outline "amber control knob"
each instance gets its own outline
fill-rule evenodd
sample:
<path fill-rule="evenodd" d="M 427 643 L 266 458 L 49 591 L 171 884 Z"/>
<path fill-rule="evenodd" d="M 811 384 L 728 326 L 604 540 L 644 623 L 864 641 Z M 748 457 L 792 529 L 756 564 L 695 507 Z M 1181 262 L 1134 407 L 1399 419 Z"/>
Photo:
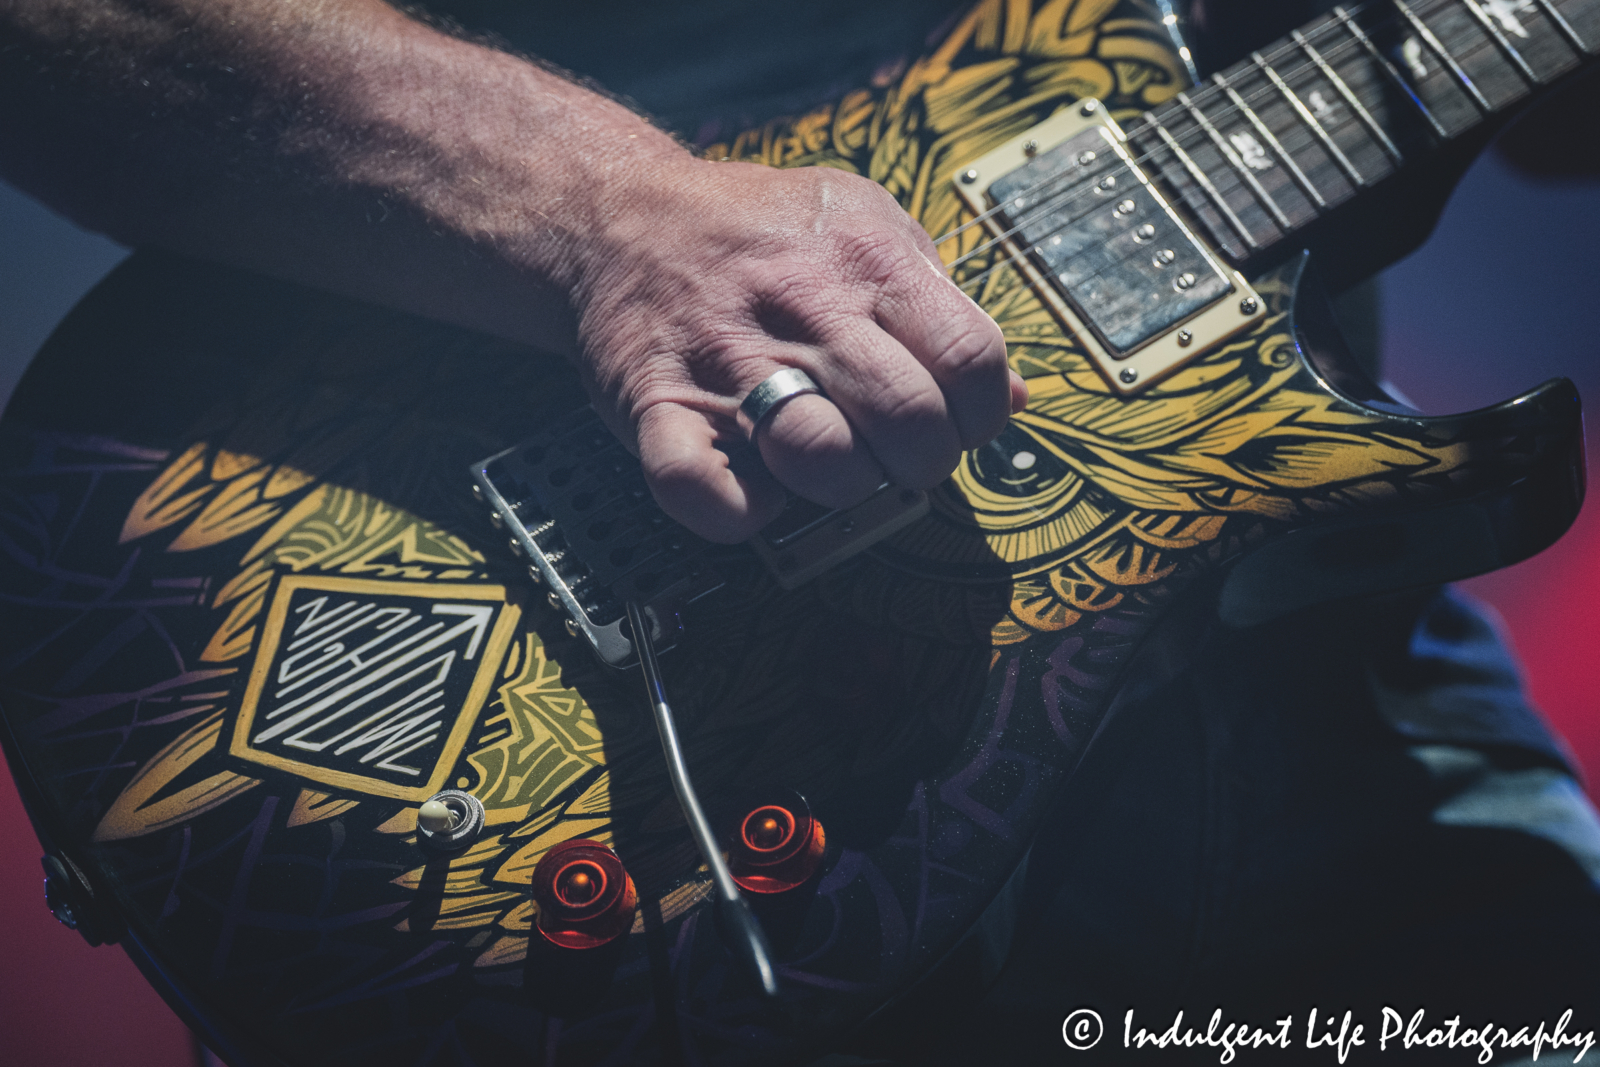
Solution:
<path fill-rule="evenodd" d="M 532 892 L 538 908 L 536 927 L 544 938 L 558 946 L 571 949 L 591 949 L 608 943 L 632 929 L 637 902 L 636 886 L 611 848 L 590 839 L 573 839 L 554 846 L 541 858 L 532 875 Z"/>
<path fill-rule="evenodd" d="M 757 804 L 749 809 L 735 825 L 729 845 L 729 869 L 736 883 L 747 892 L 766 894 L 782 893 L 802 884 L 815 872 L 825 851 L 825 836 L 822 824 L 813 817 L 806 801 L 796 793 L 790 792 L 781 797 Z"/>

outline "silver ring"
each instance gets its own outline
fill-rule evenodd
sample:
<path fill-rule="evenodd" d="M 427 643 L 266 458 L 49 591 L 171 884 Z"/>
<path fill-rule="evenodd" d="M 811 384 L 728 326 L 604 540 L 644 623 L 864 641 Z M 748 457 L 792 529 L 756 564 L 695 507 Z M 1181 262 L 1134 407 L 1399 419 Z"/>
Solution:
<path fill-rule="evenodd" d="M 797 396 L 809 394 L 825 396 L 821 389 L 809 375 L 796 368 L 786 368 L 773 374 L 750 391 L 741 402 L 736 417 L 741 429 L 749 439 L 753 439 L 757 430 L 783 404 Z"/>

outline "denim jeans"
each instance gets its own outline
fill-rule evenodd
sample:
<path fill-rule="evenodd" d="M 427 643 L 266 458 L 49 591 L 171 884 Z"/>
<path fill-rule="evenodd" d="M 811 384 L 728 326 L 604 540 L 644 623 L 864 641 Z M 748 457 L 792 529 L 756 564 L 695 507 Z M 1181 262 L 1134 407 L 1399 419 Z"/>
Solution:
<path fill-rule="evenodd" d="M 1525 700 L 1514 664 L 1485 609 L 1449 590 L 1385 602 L 1341 605 L 1238 633 L 1201 625 L 1189 637 L 1190 652 L 1142 663 L 1014 881 L 979 927 L 914 994 L 882 1011 L 857 1039 L 846 1062 L 1102 1062 L 1120 1058 L 1129 1008 L 1132 1031 L 1165 1032 L 1179 1010 L 1202 1033 L 1212 1013 L 1268 1029 L 1291 1016 L 1294 1047 L 1303 1049 L 1310 1010 L 1365 1022 L 1370 1044 L 1389 1010 L 1408 1021 L 1422 1007 L 1426 1029 L 1459 1015 L 1463 1025 L 1554 1022 L 1571 1006 L 1574 1029 L 1600 1025 L 1600 821 L 1566 765 L 1560 746 Z M 1096 1048 L 1076 1055 L 1064 1044 L 1062 1021 L 1079 1007 L 1094 1010 L 1106 1031 Z M 1402 1062 L 1476 1063 L 1477 1050 L 1416 1048 Z M 1210 1046 L 1159 1055 L 1159 1062 L 1220 1062 Z M 1524 1050 L 1497 1052 L 1493 1062 L 1516 1060 Z"/>

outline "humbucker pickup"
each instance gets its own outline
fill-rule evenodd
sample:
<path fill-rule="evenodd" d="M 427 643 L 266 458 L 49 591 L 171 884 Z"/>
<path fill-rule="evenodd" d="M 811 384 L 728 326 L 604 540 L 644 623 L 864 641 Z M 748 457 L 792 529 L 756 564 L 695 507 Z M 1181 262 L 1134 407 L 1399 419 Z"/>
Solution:
<path fill-rule="evenodd" d="M 1001 256 L 1010 257 L 1117 392 L 1136 393 L 1264 315 L 1263 303 L 1241 274 L 1227 268 L 1176 212 L 1129 153 L 1124 134 L 1098 101 L 1089 99 L 1058 113 L 955 172 L 955 187 L 968 206 L 982 218 Z"/>
<path fill-rule="evenodd" d="M 730 549 L 712 545 L 672 521 L 654 502 L 637 461 L 616 439 L 589 406 L 557 419 L 537 435 L 472 466 L 473 492 L 490 509 L 490 520 L 508 536 L 509 550 L 526 561 L 530 580 L 545 589 L 550 605 L 565 615 L 568 633 L 586 639 L 602 662 L 618 669 L 633 666 L 638 659 L 625 622 L 627 601 L 638 601 L 652 625 L 657 650 L 671 649 L 681 632 L 682 608 L 720 589 L 725 584 L 716 566 L 716 554 Z M 793 589 L 928 513 L 928 494 L 885 484 L 863 503 L 848 509 L 827 509 L 796 497 L 750 544 L 784 589 Z"/>

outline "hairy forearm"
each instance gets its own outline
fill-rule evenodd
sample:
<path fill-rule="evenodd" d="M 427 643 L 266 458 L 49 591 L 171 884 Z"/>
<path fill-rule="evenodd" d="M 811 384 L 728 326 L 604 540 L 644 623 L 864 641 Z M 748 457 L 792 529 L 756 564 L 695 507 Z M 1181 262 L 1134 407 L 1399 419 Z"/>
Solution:
<path fill-rule="evenodd" d="M 780 486 L 832 507 L 851 506 L 888 480 L 929 487 L 950 473 L 962 451 L 990 440 L 1027 396 L 1024 384 L 1008 371 L 999 328 L 945 277 L 933 242 L 884 189 L 863 178 L 822 167 L 787 170 L 698 160 L 629 110 L 520 58 L 444 35 L 374 0 L 0 0 L 0 96 L 0 166 L 10 178 L 81 222 L 121 239 L 237 264 L 572 354 L 597 407 L 621 440 L 638 450 L 647 481 L 667 512 L 703 535 L 730 542 L 750 535 L 784 506 Z M 741 397 L 781 368 L 804 369 L 828 394 L 798 396 L 765 422 L 755 441 L 770 473 L 733 469 L 725 452 Z"/>
<path fill-rule="evenodd" d="M 682 149 L 630 111 L 524 60 L 442 34 L 375 0 L 174 0 L 142 4 L 92 0 L 0 0 L 0 165 L 6 177 L 82 224 L 130 244 L 151 245 L 252 268 L 550 347 L 574 349 L 574 302 L 598 233 L 652 167 L 683 163 Z"/>

